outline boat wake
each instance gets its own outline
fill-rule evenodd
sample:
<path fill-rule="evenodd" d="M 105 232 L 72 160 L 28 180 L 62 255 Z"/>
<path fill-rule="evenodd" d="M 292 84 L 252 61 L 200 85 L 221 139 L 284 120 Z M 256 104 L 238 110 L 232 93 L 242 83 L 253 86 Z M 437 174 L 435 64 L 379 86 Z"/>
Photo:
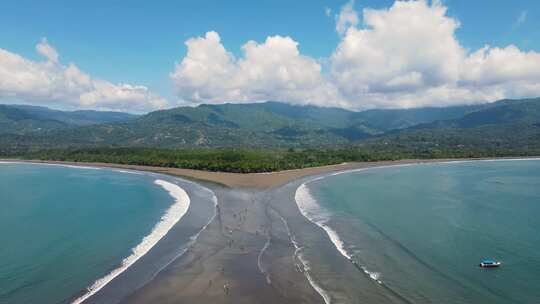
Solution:
<path fill-rule="evenodd" d="M 160 222 L 156 224 L 150 234 L 143 238 L 141 242 L 136 247 L 132 249 L 132 254 L 123 260 L 120 267 L 116 268 L 103 278 L 97 280 L 88 288 L 86 293 L 72 302 L 74 304 L 78 304 L 83 302 L 92 296 L 123 272 L 143 256 L 162 239 L 173 226 L 185 215 L 189 208 L 190 203 L 190 199 L 185 190 L 175 184 L 159 179 L 154 181 L 155 184 L 160 186 L 166 190 L 175 200 L 175 201 L 169 208 L 161 218 Z"/>

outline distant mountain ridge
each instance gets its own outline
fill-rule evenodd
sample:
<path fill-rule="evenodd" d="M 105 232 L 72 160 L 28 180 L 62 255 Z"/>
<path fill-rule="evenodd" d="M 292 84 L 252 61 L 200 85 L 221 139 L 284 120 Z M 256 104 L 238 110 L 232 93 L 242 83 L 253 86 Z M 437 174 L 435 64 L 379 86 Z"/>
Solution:
<path fill-rule="evenodd" d="M 38 148 L 77 147 L 93 147 L 100 146 L 185 148 L 198 147 L 289 148 L 377 145 L 383 142 L 397 146 L 409 146 L 409 142 L 414 142 L 422 147 L 448 144 L 448 137 L 459 143 L 461 137 L 474 144 L 474 138 L 479 137 L 478 141 L 492 144 L 508 130 L 512 130 L 518 126 L 528 134 L 520 140 L 534 143 L 540 124 L 540 98 L 519 100 L 504 100 L 487 104 L 432 108 L 377 110 L 358 112 L 343 109 L 293 105 L 273 101 L 261 103 L 205 105 L 194 107 L 183 107 L 152 112 L 142 116 L 113 112 L 85 111 L 66 112 L 37 107 L 0 105 L 0 143 L 10 146 Z"/>
<path fill-rule="evenodd" d="M 486 125 L 496 125 L 512 123 L 528 123 L 532 124 L 540 122 L 540 98 L 535 99 L 509 100 L 502 100 L 487 106 L 477 111 L 473 111 L 462 116 L 447 120 L 438 120 L 431 123 L 418 125 L 416 128 L 443 128 L 447 127 L 458 128 L 471 128 Z"/>
<path fill-rule="evenodd" d="M 24 105 L 0 105 L 0 133 L 25 134 L 36 132 L 41 132 L 58 129 L 96 124 L 120 122 L 128 121 L 137 117 L 137 115 L 119 112 L 111 112 L 87 110 L 69 111 L 65 111 L 55 110 L 44 107 Z"/>
<path fill-rule="evenodd" d="M 111 111 L 84 110 L 66 111 L 56 110 L 45 107 L 26 105 L 2 105 L 5 106 L 21 110 L 38 118 L 56 120 L 75 125 L 83 125 L 114 122 L 125 121 L 138 117 L 139 115 L 121 112 Z"/>
<path fill-rule="evenodd" d="M 401 130 L 395 130 L 388 132 L 382 136 L 368 140 L 369 144 L 379 149 L 390 150 L 418 151 L 422 150 L 431 153 L 444 150 L 449 151 L 473 151 L 478 150 L 487 151 L 496 156 L 499 151 L 504 151 L 503 155 L 530 155 L 529 151 L 540 151 L 540 98 L 512 100 L 502 100 L 488 105 L 482 109 L 468 113 L 458 118 L 446 120 L 439 120 L 429 123 L 420 124 Z"/>

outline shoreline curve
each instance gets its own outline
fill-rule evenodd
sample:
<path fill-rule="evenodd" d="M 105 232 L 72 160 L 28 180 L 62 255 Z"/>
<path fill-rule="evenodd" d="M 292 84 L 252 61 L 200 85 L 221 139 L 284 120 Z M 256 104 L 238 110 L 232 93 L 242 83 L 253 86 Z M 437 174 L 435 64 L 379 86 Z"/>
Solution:
<path fill-rule="evenodd" d="M 346 259 L 351 262 L 355 263 L 352 255 L 348 253 L 344 243 L 338 233 L 326 223 L 330 220 L 331 214 L 313 198 L 307 185 L 310 183 L 334 176 L 377 169 L 384 169 L 398 167 L 406 167 L 425 164 L 455 164 L 477 162 L 493 162 L 526 161 L 540 161 L 540 157 L 532 157 L 530 158 L 505 158 L 483 159 L 474 159 L 454 160 L 407 163 L 384 165 L 344 170 L 333 172 L 307 177 L 307 181 L 303 181 L 295 190 L 294 200 L 301 214 L 305 218 L 311 223 L 323 229 L 330 241 L 338 252 Z M 354 264 L 358 267 L 371 279 L 379 284 L 383 284 L 379 273 L 370 271 L 363 266 Z M 317 288 L 322 288 L 317 284 Z M 326 294 L 328 292 L 323 290 Z"/>
<path fill-rule="evenodd" d="M 159 222 L 154 226 L 150 234 L 146 235 L 138 245 L 132 249 L 132 254 L 122 260 L 120 267 L 116 268 L 103 277 L 99 278 L 91 285 L 87 288 L 87 292 L 73 301 L 72 304 L 77 304 L 82 303 L 103 288 L 110 282 L 126 270 L 155 246 L 168 232 L 187 212 L 190 205 L 190 199 L 186 191 L 179 186 L 163 180 L 158 179 L 153 182 L 164 189 L 175 201 L 169 208 L 161 218 Z"/>

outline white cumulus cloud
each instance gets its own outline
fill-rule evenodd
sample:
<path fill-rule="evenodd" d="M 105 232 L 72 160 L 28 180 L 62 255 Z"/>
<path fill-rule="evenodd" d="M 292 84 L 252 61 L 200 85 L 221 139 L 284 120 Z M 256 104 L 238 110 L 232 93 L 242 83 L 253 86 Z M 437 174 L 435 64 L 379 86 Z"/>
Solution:
<path fill-rule="evenodd" d="M 351 101 L 360 100 L 368 94 L 378 94 L 400 96 L 396 92 L 412 93 L 421 89 L 440 86 L 455 82 L 458 78 L 460 65 L 465 55 L 463 50 L 454 37 L 454 32 L 459 26 L 458 22 L 445 16 L 446 8 L 439 5 L 430 6 L 421 0 L 413 2 L 397 2 L 388 10 L 364 9 L 363 14 L 363 27 L 349 27 L 331 58 L 332 68 L 332 76 L 340 89 Z"/>
<path fill-rule="evenodd" d="M 181 101 L 195 103 L 212 102 L 278 100 L 295 103 L 345 107 L 353 109 L 440 106 L 488 102 L 503 98 L 514 98 L 540 96 L 540 53 L 532 51 L 525 52 L 512 45 L 501 48 L 486 46 L 478 50 L 469 50 L 460 44 L 455 34 L 460 25 L 459 21 L 447 15 L 447 7 L 439 1 L 414 0 L 410 1 L 396 1 L 391 7 L 382 9 L 363 8 L 361 17 L 355 9 L 353 1 L 347 2 L 336 16 L 336 29 L 341 39 L 331 55 L 319 61 L 300 53 L 297 42 L 290 37 L 270 36 L 262 43 L 251 41 L 242 46 L 243 55 L 236 59 L 222 44 L 217 32 L 209 32 L 203 37 L 189 39 L 186 43 L 188 51 L 171 75 Z M 321 62 L 325 62 L 328 68 L 323 70 Z"/>
<path fill-rule="evenodd" d="M 315 60 L 309 57 L 301 55 L 298 49 L 298 43 L 289 37 L 275 36 L 268 37 L 262 44 L 250 40 L 242 46 L 242 57 L 236 58 L 223 47 L 219 34 L 215 32 L 209 32 L 203 37 L 193 38 L 186 41 L 187 53 L 170 76 L 178 91 L 180 98 L 188 102 L 199 103 L 205 102 L 214 103 L 221 103 L 227 101 L 242 102 L 272 100 L 285 100 L 295 103 L 308 103 L 324 105 L 329 102 L 336 103 L 336 91 L 332 86 L 328 85 L 321 72 L 321 65 Z"/>
<path fill-rule="evenodd" d="M 45 61 L 34 61 L 0 48 L 0 101 L 19 102 L 36 104 L 55 105 L 65 107 L 131 111 L 132 112 L 140 112 L 164 107 L 168 104 L 164 99 L 152 93 L 147 87 L 127 84 L 115 84 L 102 80 L 93 78 L 79 69 L 76 65 L 72 64 L 65 66 L 59 62 L 59 54 L 44 38 L 36 47 L 36 51 L 44 57 Z"/>
<path fill-rule="evenodd" d="M 53 47 L 49 45 L 47 40 L 46 38 L 42 38 L 41 42 L 36 45 L 36 51 L 41 55 L 46 58 L 51 62 L 54 63 L 58 63 L 59 54 L 57 52 Z"/>
<path fill-rule="evenodd" d="M 354 8 L 354 0 L 352 0 L 345 4 L 342 8 L 339 14 L 336 15 L 336 31 L 341 35 L 345 34 L 345 33 L 350 27 L 354 27 L 358 24 L 359 20 L 358 15 Z"/>

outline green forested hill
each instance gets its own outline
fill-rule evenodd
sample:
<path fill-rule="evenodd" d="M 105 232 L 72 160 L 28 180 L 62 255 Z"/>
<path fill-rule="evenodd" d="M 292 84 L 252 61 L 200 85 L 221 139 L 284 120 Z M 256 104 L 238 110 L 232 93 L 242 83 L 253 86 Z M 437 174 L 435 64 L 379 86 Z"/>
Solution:
<path fill-rule="evenodd" d="M 511 100 L 499 101 L 486 108 L 471 112 L 463 116 L 448 120 L 440 120 L 431 123 L 418 125 L 414 128 L 422 129 L 441 128 L 470 128 L 488 125 L 500 125 L 517 123 L 532 124 L 540 122 L 540 98 L 535 99 Z"/>
<path fill-rule="evenodd" d="M 0 134 L 27 134 L 44 130 L 52 130 L 66 127 L 67 125 L 63 122 L 51 119 L 46 119 L 38 117 L 18 108 L 0 105 Z"/>
<path fill-rule="evenodd" d="M 371 110 L 360 112 L 354 114 L 354 120 L 360 122 L 365 122 L 371 125 L 375 128 L 385 131 L 408 128 L 419 124 L 430 123 L 436 121 L 455 119 L 460 118 L 468 114 L 491 107 L 494 104 L 484 104 L 482 105 L 472 105 L 448 107 L 436 108 L 431 107 L 425 108 L 409 109 Z"/>
<path fill-rule="evenodd" d="M 540 98 L 535 99 L 513 100 L 505 100 L 494 103 L 483 109 L 466 114 L 460 118 L 436 121 L 431 123 L 421 124 L 405 129 L 388 132 L 382 136 L 368 140 L 364 144 L 383 150 L 415 151 L 435 155 L 439 153 L 449 154 L 453 153 L 458 155 L 475 151 L 483 151 L 492 154 L 502 153 L 507 154 L 537 154 L 540 150 Z"/>
<path fill-rule="evenodd" d="M 118 112 L 84 111 L 59 111 L 43 107 L 20 105 L 0 105 L 0 134 L 15 134 L 19 135 L 32 134 L 45 134 L 49 131 L 71 128 L 81 126 L 117 122 L 128 121 L 138 116 L 130 114 Z"/>
<path fill-rule="evenodd" d="M 109 147 L 194 148 L 332 148 L 349 146 L 356 147 L 374 147 L 380 150 L 433 150 L 460 147 L 490 148 L 519 146 L 523 147 L 536 146 L 540 122 L 540 99 L 505 100 L 489 104 L 441 108 L 378 110 L 355 112 L 342 109 L 292 105 L 276 102 L 241 104 L 202 105 L 195 107 L 183 107 L 153 112 L 137 117 L 122 113 L 82 111 L 74 112 L 63 112 L 43 108 L 20 106 L 0 106 L 0 141 L 2 150 Z"/>
<path fill-rule="evenodd" d="M 104 123 L 121 122 L 128 121 L 139 116 L 130 114 L 129 113 L 105 111 L 84 110 L 70 111 L 64 111 L 54 110 L 44 107 L 24 105 L 9 105 L 5 107 L 13 108 L 22 111 L 31 116 L 37 119 L 52 120 L 59 121 L 68 125 L 74 125 L 78 126 Z"/>

